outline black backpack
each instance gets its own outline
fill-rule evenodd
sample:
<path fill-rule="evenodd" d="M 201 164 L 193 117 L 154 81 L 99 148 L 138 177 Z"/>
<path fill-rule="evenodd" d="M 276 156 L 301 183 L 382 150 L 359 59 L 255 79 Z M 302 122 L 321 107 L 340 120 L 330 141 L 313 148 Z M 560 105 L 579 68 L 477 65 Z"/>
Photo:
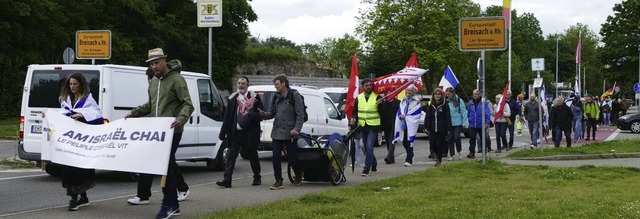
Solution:
<path fill-rule="evenodd" d="M 290 100 L 290 104 L 295 107 L 295 99 L 293 95 L 296 93 L 301 96 L 304 112 L 304 120 L 302 121 L 306 122 L 308 121 L 308 117 L 307 108 L 305 101 L 304 96 L 300 94 L 297 90 L 293 89 L 290 89 L 290 91 L 292 95 L 289 100 Z"/>

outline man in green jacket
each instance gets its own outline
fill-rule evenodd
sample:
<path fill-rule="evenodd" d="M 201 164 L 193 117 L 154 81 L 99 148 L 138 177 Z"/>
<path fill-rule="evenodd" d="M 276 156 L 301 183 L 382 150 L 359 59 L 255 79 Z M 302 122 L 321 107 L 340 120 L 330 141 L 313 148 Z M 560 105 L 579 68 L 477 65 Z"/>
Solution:
<path fill-rule="evenodd" d="M 586 118 L 586 132 L 587 136 L 586 141 L 591 141 L 590 136 L 593 136 L 592 140 L 596 140 L 596 138 L 595 134 L 597 130 L 597 126 L 596 125 L 599 118 L 600 111 L 599 108 L 599 104 L 593 100 L 593 96 L 591 95 L 587 95 L 586 100 L 586 102 L 584 106 L 584 118 Z"/>
<path fill-rule="evenodd" d="M 148 102 L 142 105 L 128 113 L 124 118 L 135 117 L 139 117 L 148 115 L 154 117 L 174 117 L 175 121 L 171 123 L 171 128 L 174 128 L 174 133 L 166 178 L 166 183 L 163 189 L 163 194 L 162 207 L 155 218 L 169 218 L 173 215 L 179 215 L 180 213 L 176 183 L 176 172 L 177 164 L 175 160 L 175 154 L 182 136 L 183 126 L 188 120 L 194 110 L 185 79 L 180 75 L 181 65 L 178 60 L 174 60 L 167 62 L 166 56 L 161 48 L 150 49 L 147 62 L 155 74 L 149 86 L 148 92 L 149 98 Z"/>

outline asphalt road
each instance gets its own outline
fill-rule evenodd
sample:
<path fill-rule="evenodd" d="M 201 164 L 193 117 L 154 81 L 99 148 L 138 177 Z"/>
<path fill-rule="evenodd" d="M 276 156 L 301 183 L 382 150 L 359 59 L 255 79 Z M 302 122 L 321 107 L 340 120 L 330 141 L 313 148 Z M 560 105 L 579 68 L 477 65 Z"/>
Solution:
<path fill-rule="evenodd" d="M 135 195 L 136 183 L 124 181 L 121 173 L 102 171 L 98 171 L 96 187 L 88 191 L 91 205 L 76 212 L 66 211 L 68 200 L 58 178 L 51 177 L 39 169 L 22 169 L 18 170 L 0 170 L 0 217 L 13 218 L 152 218 L 159 208 L 162 197 L 158 178 L 154 181 L 150 206 L 129 206 L 125 200 Z M 363 167 L 357 167 L 353 174 L 347 166 L 347 182 L 340 186 L 333 186 L 329 183 L 304 182 L 302 186 L 294 187 L 287 182 L 284 190 L 272 191 L 267 188 L 274 182 L 270 152 L 262 152 L 260 156 L 262 166 L 263 186 L 251 186 L 251 171 L 247 160 L 238 159 L 234 176 L 233 189 L 223 189 L 215 185 L 215 181 L 222 179 L 222 172 L 207 171 L 203 163 L 180 163 L 187 182 L 191 187 L 192 193 L 188 200 L 181 202 L 182 218 L 190 218 L 213 211 L 258 204 L 289 197 L 295 197 L 312 192 L 355 185 L 365 182 L 393 177 L 433 167 L 433 160 L 426 158 L 428 149 L 427 139 L 418 137 L 415 148 L 414 166 L 410 167 L 401 166 L 406 155 L 400 143 L 396 144 L 396 164 L 385 165 L 383 159 L 386 154 L 386 148 L 376 148 L 375 152 L 378 159 L 378 173 L 374 173 L 367 177 L 360 176 Z M 12 157 L 15 153 L 15 141 L 0 141 L 0 158 Z M 639 135 L 626 132 L 611 131 L 607 138 L 612 139 L 638 138 Z M 529 138 L 526 131 L 523 137 L 516 137 L 514 147 L 527 148 Z M 463 138 L 463 155 L 467 155 L 468 139 Z M 505 156 L 496 154 L 491 152 L 491 156 Z M 495 150 L 495 140 L 493 139 L 493 146 Z M 286 178 L 286 172 L 282 175 Z"/>

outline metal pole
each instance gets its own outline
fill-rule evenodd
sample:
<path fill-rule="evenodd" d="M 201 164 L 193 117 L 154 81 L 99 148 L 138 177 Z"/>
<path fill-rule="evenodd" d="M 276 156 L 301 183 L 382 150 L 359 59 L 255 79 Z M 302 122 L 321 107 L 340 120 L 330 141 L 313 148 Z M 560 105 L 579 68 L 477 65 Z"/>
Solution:
<path fill-rule="evenodd" d="M 556 35 L 556 97 L 558 97 L 558 43 L 560 40 L 560 36 L 559 38 L 557 33 Z"/>
<path fill-rule="evenodd" d="M 544 110 L 542 103 L 543 105 L 543 98 L 544 98 L 542 94 L 542 87 L 543 85 L 540 86 L 539 91 L 539 130 L 540 128 L 539 133 L 537 141 L 539 141 L 540 150 L 542 151 L 543 149 L 542 135 L 544 135 L 543 131 L 542 114 L 543 108 Z M 540 71 L 537 71 L 537 78 L 540 78 Z"/>
<path fill-rule="evenodd" d="M 481 52 L 481 79 L 480 77 L 481 85 L 481 104 L 482 122 L 481 147 L 483 148 L 482 153 L 482 158 L 483 166 L 486 162 L 486 157 L 487 153 L 486 142 L 485 137 L 486 139 L 485 116 L 485 106 L 484 108 L 485 103 L 483 99 L 485 95 L 485 52 L 483 49 Z"/>
<path fill-rule="evenodd" d="M 209 27 L 208 34 L 208 41 L 209 45 L 208 52 L 208 74 L 211 79 L 212 77 L 212 27 Z"/>
<path fill-rule="evenodd" d="M 606 79 L 604 79 L 603 82 L 603 86 L 602 93 L 606 92 L 605 91 L 606 83 Z"/>
<path fill-rule="evenodd" d="M 638 74 L 639 78 L 638 83 L 640 83 L 640 43 L 638 46 L 638 55 L 639 53 L 638 60 L 639 63 L 638 64 L 639 69 L 638 70 Z M 640 103 L 640 98 L 636 98 L 636 102 L 635 104 L 637 108 L 638 108 L 637 113 L 640 114 L 640 106 L 638 106 Z M 636 97 L 640 96 L 636 94 Z"/>
<path fill-rule="evenodd" d="M 508 30 L 508 45 L 509 49 L 508 54 L 508 90 L 511 91 L 511 19 L 509 19 L 510 24 L 509 25 L 510 28 Z"/>

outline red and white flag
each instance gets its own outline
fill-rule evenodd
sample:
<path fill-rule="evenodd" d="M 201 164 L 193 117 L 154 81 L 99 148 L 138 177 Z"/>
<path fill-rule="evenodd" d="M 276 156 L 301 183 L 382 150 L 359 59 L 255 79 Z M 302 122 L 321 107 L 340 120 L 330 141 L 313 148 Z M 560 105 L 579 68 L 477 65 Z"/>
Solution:
<path fill-rule="evenodd" d="M 392 73 L 382 76 L 376 78 L 372 80 L 373 86 L 373 91 L 379 94 L 383 94 L 391 92 L 402 86 L 404 82 L 397 80 L 398 79 L 397 75 L 401 72 Z M 404 68 L 417 68 L 419 63 L 418 62 L 417 53 L 413 52 L 410 58 L 406 64 Z M 412 83 L 419 89 L 417 90 L 422 90 L 423 84 L 421 78 L 419 78 Z M 401 78 L 403 76 L 398 76 Z M 407 85 L 405 88 L 409 86 Z"/>
<path fill-rule="evenodd" d="M 498 107 L 498 108 L 495 113 L 494 121 L 496 121 L 503 116 L 504 112 L 505 104 L 506 106 L 506 100 L 505 100 L 508 90 L 509 86 L 508 82 L 503 91 L 502 96 L 498 103 L 496 103 Z"/>
<path fill-rule="evenodd" d="M 417 81 L 419 81 L 422 75 L 428 71 L 424 69 L 409 67 L 411 68 L 406 68 L 386 78 L 379 83 L 386 83 L 390 84 L 399 85 L 395 89 L 388 92 L 385 97 L 387 101 L 390 101 L 412 84 L 416 84 Z M 420 89 L 422 88 L 417 88 Z"/>
<path fill-rule="evenodd" d="M 355 105 L 355 101 L 359 93 L 359 76 L 357 58 L 355 54 L 354 54 L 352 58 L 352 62 L 351 71 L 348 89 L 347 92 L 347 97 L 345 107 L 345 112 L 347 116 L 348 120 L 352 119 L 352 115 L 353 109 Z"/>

